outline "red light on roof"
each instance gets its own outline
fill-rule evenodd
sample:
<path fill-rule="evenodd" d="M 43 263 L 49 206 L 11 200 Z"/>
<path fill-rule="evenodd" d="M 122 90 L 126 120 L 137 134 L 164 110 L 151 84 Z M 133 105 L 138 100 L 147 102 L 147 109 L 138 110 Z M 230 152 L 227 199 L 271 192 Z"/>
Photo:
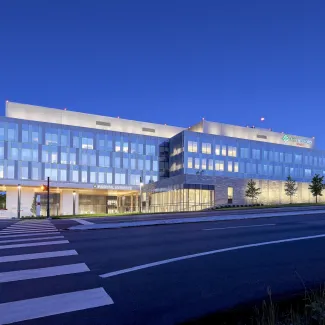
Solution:
<path fill-rule="evenodd" d="M 10 102 L 8 101 L 10 100 L 6 100 L 6 103 Z"/>

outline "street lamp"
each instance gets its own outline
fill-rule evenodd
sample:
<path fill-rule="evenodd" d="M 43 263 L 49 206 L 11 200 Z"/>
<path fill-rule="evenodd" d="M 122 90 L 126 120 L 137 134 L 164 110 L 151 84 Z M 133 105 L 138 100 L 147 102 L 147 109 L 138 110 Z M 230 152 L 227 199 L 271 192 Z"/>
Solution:
<path fill-rule="evenodd" d="M 77 192 L 73 191 L 73 215 L 75 215 L 75 209 L 76 197 L 76 193 Z"/>
<path fill-rule="evenodd" d="M 142 210 L 142 189 L 143 185 L 144 185 L 142 181 L 142 177 L 140 177 L 140 204 L 139 211 L 141 214 Z"/>
<path fill-rule="evenodd" d="M 21 208 L 21 186 L 22 185 L 18 184 L 18 200 L 17 215 L 18 219 L 20 218 Z"/>

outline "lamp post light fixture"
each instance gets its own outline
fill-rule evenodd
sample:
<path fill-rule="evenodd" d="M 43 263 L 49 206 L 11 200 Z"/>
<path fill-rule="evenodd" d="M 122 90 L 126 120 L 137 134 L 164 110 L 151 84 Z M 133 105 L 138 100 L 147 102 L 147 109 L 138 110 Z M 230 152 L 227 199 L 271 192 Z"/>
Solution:
<path fill-rule="evenodd" d="M 76 193 L 74 190 L 73 192 L 73 215 L 77 214 L 75 212 L 76 195 Z"/>
<path fill-rule="evenodd" d="M 21 212 L 21 186 L 22 185 L 18 184 L 18 199 L 17 212 L 17 216 L 19 220 L 21 216 L 21 214 L 20 216 Z"/>

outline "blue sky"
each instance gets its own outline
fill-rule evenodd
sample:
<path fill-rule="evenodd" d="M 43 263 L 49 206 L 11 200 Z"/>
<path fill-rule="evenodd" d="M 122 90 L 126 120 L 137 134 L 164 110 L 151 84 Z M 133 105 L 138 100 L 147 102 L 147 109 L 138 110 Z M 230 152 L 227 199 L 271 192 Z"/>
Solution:
<path fill-rule="evenodd" d="M 315 136 L 317 146 L 325 150 L 325 139 L 323 129 L 325 114 L 325 21 L 323 15 L 325 8 L 324 1 L 253 0 L 205 1 L 180 0 L 168 1 L 86 1 L 2 0 L 0 4 L 1 17 L 0 22 L 0 115 L 4 114 L 5 100 L 79 111 L 186 127 L 195 123 L 203 117 L 209 120 L 241 125 L 260 125 L 260 116 L 265 116 L 265 127 L 298 135 Z"/>

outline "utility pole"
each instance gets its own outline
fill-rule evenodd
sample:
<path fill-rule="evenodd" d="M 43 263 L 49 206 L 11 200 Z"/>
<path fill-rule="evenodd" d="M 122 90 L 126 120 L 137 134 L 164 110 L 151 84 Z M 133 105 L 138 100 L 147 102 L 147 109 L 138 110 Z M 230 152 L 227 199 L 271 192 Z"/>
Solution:
<path fill-rule="evenodd" d="M 50 177 L 47 177 L 47 219 L 50 219 Z"/>

